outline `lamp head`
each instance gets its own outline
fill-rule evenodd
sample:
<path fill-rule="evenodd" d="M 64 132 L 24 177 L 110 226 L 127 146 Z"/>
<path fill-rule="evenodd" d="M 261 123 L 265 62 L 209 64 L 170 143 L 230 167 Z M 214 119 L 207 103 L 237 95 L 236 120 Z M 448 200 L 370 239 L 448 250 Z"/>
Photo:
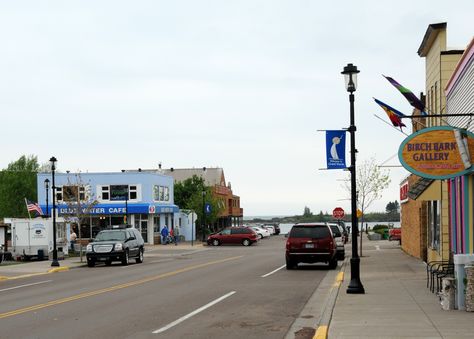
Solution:
<path fill-rule="evenodd" d="M 351 63 L 350 62 L 347 66 L 346 65 L 341 73 L 342 74 L 343 74 L 345 78 L 345 86 L 347 91 L 351 93 L 355 91 L 356 91 L 357 85 L 357 73 L 361 72 L 357 69 L 357 66 L 356 66 Z"/>
<path fill-rule="evenodd" d="M 48 178 L 44 180 L 44 185 L 46 190 L 48 190 L 50 186 L 49 187 L 50 181 Z"/>

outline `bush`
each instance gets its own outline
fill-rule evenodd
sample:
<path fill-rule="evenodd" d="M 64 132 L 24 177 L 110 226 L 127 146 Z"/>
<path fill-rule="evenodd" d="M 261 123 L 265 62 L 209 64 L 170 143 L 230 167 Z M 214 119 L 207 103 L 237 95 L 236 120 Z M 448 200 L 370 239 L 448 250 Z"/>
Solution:
<path fill-rule="evenodd" d="M 375 233 L 377 233 L 383 236 L 384 234 L 390 228 L 386 225 L 378 225 L 380 224 L 373 226 L 372 231 Z"/>

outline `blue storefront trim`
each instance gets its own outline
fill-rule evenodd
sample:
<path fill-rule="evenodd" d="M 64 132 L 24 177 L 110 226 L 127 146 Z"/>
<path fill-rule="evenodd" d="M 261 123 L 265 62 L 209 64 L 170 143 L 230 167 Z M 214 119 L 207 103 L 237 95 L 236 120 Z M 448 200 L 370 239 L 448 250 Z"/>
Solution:
<path fill-rule="evenodd" d="M 178 206 L 174 205 L 150 204 L 134 204 L 128 203 L 128 214 L 152 214 L 175 213 L 179 212 Z M 88 210 L 83 209 L 83 214 L 98 215 L 122 215 L 126 214 L 125 204 L 98 204 Z M 76 213 L 75 209 L 70 207 L 66 205 L 57 205 L 58 215 L 72 214 Z M 52 206 L 48 206 L 48 214 L 51 214 Z M 46 205 L 39 206 L 46 212 Z"/>

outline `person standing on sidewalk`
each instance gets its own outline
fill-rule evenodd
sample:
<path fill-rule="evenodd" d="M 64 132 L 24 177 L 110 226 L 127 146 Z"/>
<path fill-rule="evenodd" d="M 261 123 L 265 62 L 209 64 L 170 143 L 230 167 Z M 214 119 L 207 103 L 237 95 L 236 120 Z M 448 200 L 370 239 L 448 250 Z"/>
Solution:
<path fill-rule="evenodd" d="M 179 236 L 180 234 L 179 227 L 175 227 L 174 234 L 174 241 L 176 247 L 178 244 Z"/>
<path fill-rule="evenodd" d="M 74 230 L 75 229 L 71 229 L 70 239 L 70 243 L 71 251 L 74 252 L 75 252 L 75 245 L 77 238 L 77 236 Z"/>
<path fill-rule="evenodd" d="M 166 225 L 162 228 L 161 232 L 162 240 L 162 244 L 164 245 L 168 244 L 167 243 L 168 238 L 167 240 L 169 234 L 167 226 Z"/>

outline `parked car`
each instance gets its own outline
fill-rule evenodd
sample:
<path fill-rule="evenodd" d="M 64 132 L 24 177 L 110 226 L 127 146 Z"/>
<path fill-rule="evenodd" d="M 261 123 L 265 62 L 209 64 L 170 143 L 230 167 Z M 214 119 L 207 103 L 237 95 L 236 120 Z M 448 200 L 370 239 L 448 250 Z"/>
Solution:
<path fill-rule="evenodd" d="M 229 227 L 224 229 L 217 233 L 212 234 L 208 236 L 207 241 L 208 245 L 218 246 L 222 244 L 241 244 L 245 246 L 248 246 L 258 241 L 259 239 L 258 235 L 252 228 L 248 227 Z"/>
<path fill-rule="evenodd" d="M 336 241 L 337 255 L 338 260 L 344 260 L 345 256 L 345 246 L 344 248 L 345 240 L 344 231 L 342 227 L 341 226 L 337 224 L 330 223 L 327 225 L 329 225 L 333 234 L 335 241 Z"/>
<path fill-rule="evenodd" d="M 337 250 L 335 241 L 330 227 L 325 223 L 301 223 L 299 224 L 295 224 L 290 231 L 286 243 L 286 251 L 285 255 L 286 261 L 286 268 L 290 270 L 296 268 L 299 263 L 311 263 L 324 262 L 328 263 L 330 269 L 335 269 L 337 266 Z"/>
<path fill-rule="evenodd" d="M 99 232 L 93 242 L 89 243 L 86 248 L 86 253 L 87 263 L 89 267 L 94 267 L 97 262 L 103 262 L 107 265 L 111 265 L 112 261 L 120 261 L 124 265 L 128 265 L 130 258 L 135 258 L 136 263 L 142 263 L 144 259 L 144 241 L 139 231 L 134 228 L 121 228 L 115 229 L 103 230 Z"/>
<path fill-rule="evenodd" d="M 270 225 L 263 225 L 262 228 L 267 229 L 270 233 L 271 235 L 275 234 L 275 230 L 274 226 Z"/>
<path fill-rule="evenodd" d="M 257 226 L 250 226 L 257 234 L 260 238 L 261 239 L 266 237 L 270 237 L 270 233 L 267 229 Z"/>
<path fill-rule="evenodd" d="M 393 228 L 389 230 L 389 238 L 388 236 L 389 241 L 395 240 L 396 241 L 400 241 L 401 243 L 401 228 Z"/>

